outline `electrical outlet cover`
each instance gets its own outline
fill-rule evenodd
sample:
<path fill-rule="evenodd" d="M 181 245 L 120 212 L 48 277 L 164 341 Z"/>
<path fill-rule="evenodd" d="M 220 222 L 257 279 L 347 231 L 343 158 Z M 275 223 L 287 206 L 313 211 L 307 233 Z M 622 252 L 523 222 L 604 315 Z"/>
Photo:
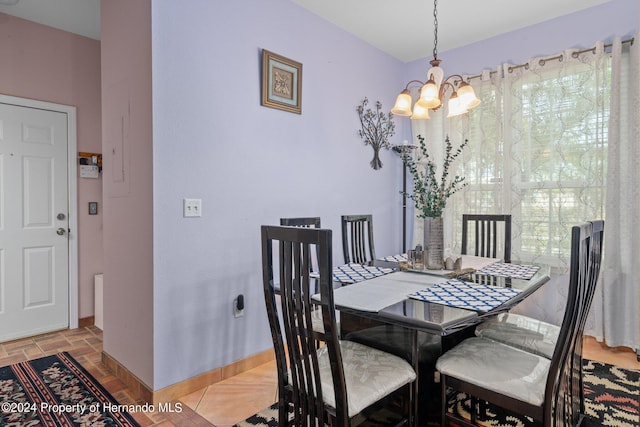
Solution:
<path fill-rule="evenodd" d="M 186 219 L 186 217 L 201 217 L 202 215 L 201 208 L 202 210 L 202 204 L 201 199 L 189 199 L 185 198 L 183 201 L 183 215 Z"/>

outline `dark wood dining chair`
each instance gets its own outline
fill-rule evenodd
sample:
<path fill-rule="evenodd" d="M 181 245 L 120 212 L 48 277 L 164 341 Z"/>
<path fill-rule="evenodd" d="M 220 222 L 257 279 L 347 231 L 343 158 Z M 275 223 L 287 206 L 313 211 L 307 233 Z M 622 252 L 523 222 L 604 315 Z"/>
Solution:
<path fill-rule="evenodd" d="M 278 377 L 279 426 L 309 426 L 313 425 L 350 426 L 360 422 L 378 405 L 397 394 L 406 396 L 403 418 L 398 425 L 404 425 L 410 418 L 412 398 L 410 390 L 416 375 L 411 365 L 401 358 L 357 343 L 338 340 L 332 280 L 332 230 L 271 226 L 261 226 L 263 285 L 266 307 L 275 352 Z M 313 301 L 309 291 L 309 254 L 314 246 L 319 260 L 320 299 Z M 314 305 L 319 305 L 323 315 L 326 343 L 322 348 L 316 349 L 313 337 L 311 314 Z M 280 298 L 276 298 L 275 280 L 279 281 Z M 274 246 L 277 254 L 274 258 Z"/>
<path fill-rule="evenodd" d="M 373 236 L 373 232 L 372 215 L 368 214 L 366 215 L 344 215 L 341 217 L 342 239 L 342 245 L 345 264 L 353 263 L 362 264 L 370 264 L 376 259 Z"/>
<path fill-rule="evenodd" d="M 462 392 L 470 395 L 473 403 L 476 399 L 494 404 L 514 413 L 531 417 L 536 424 L 544 427 L 561 426 L 578 426 L 583 414 L 582 375 L 582 342 L 584 326 L 594 294 L 602 257 L 603 221 L 595 221 L 572 227 L 569 291 L 562 323 L 551 359 L 484 337 L 474 337 L 465 340 L 439 358 L 436 366 L 441 375 L 442 403 L 442 425 L 446 426 L 449 421 L 468 427 L 476 426 L 476 407 L 472 404 L 470 420 L 463 419 L 448 410 L 447 397 L 456 392 Z"/>
<path fill-rule="evenodd" d="M 560 327 L 550 323 L 526 315 L 507 312 L 509 313 L 502 313 L 495 317 L 491 318 L 477 326 L 475 332 L 476 336 L 480 336 L 504 343 L 547 358 L 551 360 L 560 331 Z M 604 221 L 592 221 L 594 233 L 594 239 L 602 239 L 600 232 L 603 232 L 604 226 Z M 598 249 L 601 244 L 593 246 Z"/>
<path fill-rule="evenodd" d="M 500 258 L 505 262 L 511 262 L 511 215 L 495 214 L 463 214 L 462 219 L 462 239 L 461 254 L 495 258 Z"/>
<path fill-rule="evenodd" d="M 280 226 L 286 226 L 321 229 L 321 217 L 288 217 L 286 218 L 280 218 Z M 319 348 L 322 342 L 324 342 L 324 329 L 321 310 L 318 308 L 313 311 L 312 316 L 314 333 L 315 333 L 317 347 Z M 319 288 L 318 282 L 317 278 L 314 282 L 313 293 L 319 293 Z M 310 268 L 310 272 L 314 271 L 314 263 L 313 261 L 309 263 Z M 318 265 L 317 253 L 314 258 L 312 254 L 312 260 L 315 260 L 315 266 Z"/>

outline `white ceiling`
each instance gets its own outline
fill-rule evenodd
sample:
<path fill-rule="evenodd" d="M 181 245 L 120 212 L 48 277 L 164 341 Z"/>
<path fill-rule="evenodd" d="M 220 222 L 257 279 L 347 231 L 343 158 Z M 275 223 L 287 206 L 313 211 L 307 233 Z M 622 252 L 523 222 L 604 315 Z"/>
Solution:
<path fill-rule="evenodd" d="M 432 56 L 434 37 L 433 0 L 291 0 L 404 62 Z M 541 22 L 610 1 L 608 0 L 441 0 L 438 3 L 438 51 L 441 52 Z"/>
<path fill-rule="evenodd" d="M 296 3 L 404 62 L 431 56 L 434 42 L 433 0 L 290 0 Z M 610 1 L 603 0 L 440 0 L 438 7 L 438 51 L 444 51 L 511 31 Z M 95 39 L 100 39 L 100 0 L 19 0 L 17 5 L 2 5 L 16 0 L 0 0 L 0 11 L 9 14 Z"/>
<path fill-rule="evenodd" d="M 100 0 L 19 0 L 16 5 L 8 5 L 5 3 L 15 3 L 16 0 L 0 0 L 0 12 L 8 14 L 56 28 L 95 39 L 100 39 Z"/>

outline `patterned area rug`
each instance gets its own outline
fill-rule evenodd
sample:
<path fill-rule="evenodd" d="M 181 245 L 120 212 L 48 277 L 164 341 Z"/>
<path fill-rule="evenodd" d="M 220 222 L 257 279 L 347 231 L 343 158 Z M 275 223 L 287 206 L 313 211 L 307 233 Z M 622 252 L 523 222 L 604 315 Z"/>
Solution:
<path fill-rule="evenodd" d="M 108 426 L 140 426 L 113 397 L 75 360 L 67 352 L 0 368 L 0 426 Z"/>
<path fill-rule="evenodd" d="M 640 372 L 636 370 L 628 370 L 605 364 L 586 360 L 585 367 L 585 390 L 587 426 L 595 426 L 599 425 L 610 426 L 640 426 Z"/>
<path fill-rule="evenodd" d="M 584 360 L 584 378 L 586 417 L 584 427 L 614 426 L 619 427 L 638 427 L 640 423 L 640 372 L 636 370 L 628 370 L 602 363 L 588 360 Z M 481 426 L 492 427 L 530 427 L 534 425 L 532 421 L 526 418 L 512 415 L 500 409 L 490 405 L 487 409 L 487 417 L 477 423 Z M 277 427 L 277 406 L 274 405 L 238 424 L 234 427 L 262 426 Z M 462 393 L 458 398 L 453 410 L 468 418 L 469 410 L 469 401 Z M 382 421 L 379 423 L 365 424 L 369 426 L 381 426 L 388 425 Z"/>
<path fill-rule="evenodd" d="M 242 422 L 233 427 L 244 427 L 259 426 L 278 427 L 278 411 L 277 404 L 275 404 L 270 407 L 254 415 L 243 422 Z M 402 417 L 387 411 L 382 410 L 378 413 L 376 413 L 377 420 L 367 420 L 360 424 L 358 424 L 358 427 L 386 427 L 398 425 L 400 422 Z"/>

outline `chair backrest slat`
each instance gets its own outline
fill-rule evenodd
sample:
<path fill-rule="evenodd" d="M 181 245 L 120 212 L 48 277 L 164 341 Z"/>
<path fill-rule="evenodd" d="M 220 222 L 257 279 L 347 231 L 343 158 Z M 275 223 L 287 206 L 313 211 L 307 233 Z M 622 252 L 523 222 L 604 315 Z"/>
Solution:
<path fill-rule="evenodd" d="M 461 254 L 487 257 L 500 258 L 505 262 L 511 262 L 511 215 L 495 214 L 463 214 L 462 223 L 462 239 Z M 469 253 L 469 238 L 470 224 L 472 224 L 474 238 L 472 244 L 474 249 L 473 253 Z M 499 235 L 504 239 L 498 240 Z M 500 249 L 502 253 L 497 252 Z"/>
<path fill-rule="evenodd" d="M 351 263 L 366 264 L 375 260 L 375 251 L 373 237 L 372 215 L 344 215 L 341 217 L 342 235 L 342 240 L 344 260 L 346 264 Z"/>
<path fill-rule="evenodd" d="M 492 236 L 492 245 L 493 250 L 491 254 L 491 256 L 495 258 L 497 255 L 497 251 L 496 253 L 497 247 L 497 233 L 498 235 L 497 226 L 497 221 L 490 221 L 489 224 L 490 232 L 489 230 L 489 235 Z M 493 231 L 491 231 L 491 226 L 493 226 Z"/>

